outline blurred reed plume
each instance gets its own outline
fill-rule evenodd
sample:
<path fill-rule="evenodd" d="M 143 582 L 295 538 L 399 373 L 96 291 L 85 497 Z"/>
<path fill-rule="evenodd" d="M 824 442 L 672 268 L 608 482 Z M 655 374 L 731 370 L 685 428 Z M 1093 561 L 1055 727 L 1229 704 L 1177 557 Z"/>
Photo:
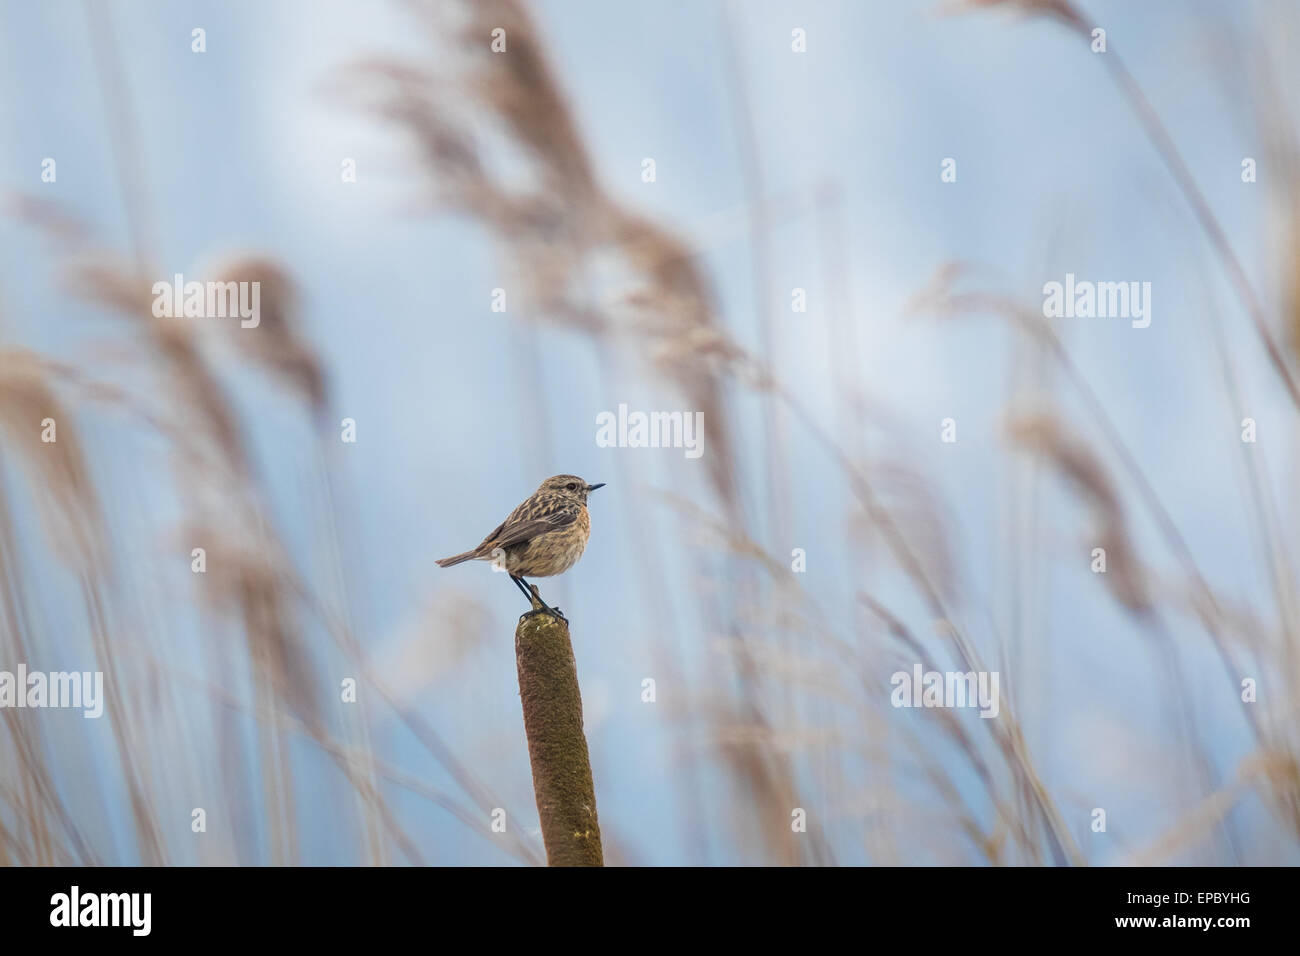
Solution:
<path fill-rule="evenodd" d="M 70 421 L 50 384 L 47 369 L 38 356 L 17 348 L 0 349 L 0 428 L 5 432 L 5 444 L 20 467 L 27 469 L 29 483 L 42 491 L 36 500 L 52 544 L 64 559 L 75 562 L 91 561 L 102 557 L 99 505 L 92 478 L 75 432 L 70 432 L 60 441 L 42 441 L 43 428 L 32 427 L 48 420 L 56 430 L 46 437 L 57 438 L 57 423 Z"/>
<path fill-rule="evenodd" d="M 602 340 L 610 335 L 632 340 L 634 353 L 651 357 L 654 369 L 677 386 L 695 409 L 703 410 L 714 488 L 731 509 L 736 507 L 730 435 L 719 426 L 726 420 L 720 367 L 739 356 L 717 325 L 710 290 L 690 251 L 675 235 L 619 203 L 602 188 L 529 12 L 514 0 L 488 0 L 480 3 L 412 4 L 439 53 L 440 72 L 395 58 L 368 58 L 346 66 L 326 89 L 367 113 L 383 117 L 410 139 L 436 205 L 471 216 L 491 231 L 523 284 L 530 314 Z M 483 156 L 493 147 L 506 149 L 529 164 L 525 175 L 497 171 Z M 508 55 L 495 55 L 480 39 L 504 29 Z M 590 299 L 604 289 L 611 293 L 595 304 Z"/>
<path fill-rule="evenodd" d="M 1084 496 L 1094 512 L 1096 527 L 1092 537 L 1105 553 L 1108 566 L 1105 581 L 1116 601 L 1131 611 L 1140 613 L 1151 609 L 1144 573 L 1131 541 L 1120 497 L 1113 481 L 1093 454 L 1080 443 L 1066 435 L 1061 424 L 1048 416 L 1037 415 L 1015 419 L 1009 425 L 1010 437 L 1019 444 L 1047 456 Z"/>
<path fill-rule="evenodd" d="M 982 439 L 941 451 L 862 370 L 887 341 L 885 305 L 854 304 L 855 239 L 877 225 L 849 215 L 846 183 L 818 182 L 813 201 L 769 194 L 740 32 L 717 60 L 731 99 L 741 207 L 699 222 L 661 217 L 607 169 L 537 16 L 520 0 L 413 0 L 396 5 L 412 31 L 403 53 L 360 49 L 319 79 L 317 106 L 407 150 L 402 208 L 429 225 L 458 220 L 455 242 L 490 245 L 510 279 L 498 355 L 461 349 L 476 317 L 420 302 L 410 312 L 442 333 L 430 354 L 406 354 L 387 316 L 348 339 L 327 324 L 327 286 L 298 249 L 236 243 L 200 216 L 188 241 L 163 242 L 135 107 L 108 11 L 88 12 L 121 223 L 94 222 L 66 200 L 11 196 L 8 225 L 41 242 L 55 303 L 70 316 L 67 355 L 21 344 L 37 323 L 30 301 L 5 302 L 6 342 L 0 349 L 0 662 L 105 671 L 105 718 L 0 708 L 0 864 L 544 863 L 509 668 L 500 668 L 507 628 L 491 606 L 427 574 L 480 485 L 503 470 L 563 472 L 591 426 L 571 361 L 588 362 L 602 408 L 632 396 L 704 414 L 703 462 L 610 452 L 611 507 L 594 518 L 593 546 L 615 541 L 582 597 L 618 608 L 607 659 L 626 667 L 592 681 L 576 634 L 605 860 L 778 865 L 941 864 L 1279 863 L 1300 852 L 1300 742 L 1292 690 L 1300 684 L 1300 620 L 1287 489 L 1297 463 L 1264 444 L 1241 450 L 1251 553 L 1268 572 L 1266 601 L 1208 570 L 1216 541 L 1190 532 L 1188 499 L 1164 484 L 1072 330 L 1047 319 L 1018 283 L 970 261 L 939 261 L 900 319 L 953 340 L 981 319 L 1005 357 L 1006 390 Z M 1273 290 L 1263 293 L 1160 113 L 1117 55 L 1092 68 L 1111 80 L 1198 234 L 1184 267 L 1223 280 L 1228 307 L 1204 296 L 1208 337 L 1187 336 L 1188 354 L 1223 378 L 1222 428 L 1242 422 L 1251 370 L 1265 369 L 1295 432 L 1300 358 L 1300 165 L 1287 74 L 1253 73 L 1256 132 L 1274 170 Z M 257 328 L 156 314 L 152 288 L 194 261 L 193 277 L 260 288 Z M 807 252 L 832 306 L 782 337 L 768 295 L 778 225 Z M 921 671 L 1001 674 L 999 714 L 893 704 L 896 676 Z M 960 0 L 939 13 L 1016 12 L 1082 41 L 1092 28 L 1087 10 L 1064 0 Z M 464 367 L 511 408 L 501 433 L 477 393 L 451 403 L 432 387 Z M 355 447 L 338 432 L 361 390 L 394 407 Z M 416 276 L 394 250 L 366 263 L 403 263 L 395 285 L 454 285 L 461 276 L 431 255 Z M 1105 624 L 1080 645 L 1059 638 L 1081 606 Z M 638 711 L 602 725 L 635 669 Z M 986 514 L 953 506 L 954 483 L 991 498 Z M 803 338 L 824 347 L 824 376 L 800 371 Z M 1108 835 L 1092 827 L 1095 808 L 1123 804 Z M 413 525 L 429 540 L 413 551 L 395 533 Z M 1094 707 L 1100 686 L 1133 709 Z M 983 444 L 990 468 L 970 465 L 968 444 Z M 1105 575 L 1087 570 L 1093 547 L 1106 552 Z M 969 19 L 941 17 L 927 28 L 958 31 Z M 1113 649 L 1132 635 L 1142 647 L 1119 659 Z M 387 376 L 428 389 L 389 392 Z M 383 371 L 358 384 L 350 365 Z"/>

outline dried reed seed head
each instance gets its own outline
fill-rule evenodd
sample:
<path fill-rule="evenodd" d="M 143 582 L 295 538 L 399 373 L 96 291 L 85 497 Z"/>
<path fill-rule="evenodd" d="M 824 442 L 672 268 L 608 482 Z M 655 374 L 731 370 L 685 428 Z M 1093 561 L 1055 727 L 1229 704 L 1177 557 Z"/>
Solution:
<path fill-rule="evenodd" d="M 572 202 L 591 201 L 601 194 L 575 120 L 547 58 L 535 24 L 523 5 L 512 0 L 480 0 L 466 5 L 469 15 L 463 34 L 470 49 L 482 49 L 487 69 L 473 72 L 470 85 L 483 103 L 492 109 L 545 166 L 547 182 Z M 506 29 L 509 56 L 494 56 L 482 46 L 481 39 L 497 28 Z"/>
<path fill-rule="evenodd" d="M 1300 758 L 1284 741 L 1269 744 L 1247 760 L 1243 766 L 1243 774 L 1263 777 L 1267 787 L 1267 794 L 1270 801 L 1294 833 L 1300 836 Z"/>
<path fill-rule="evenodd" d="M 28 474 L 51 545 L 60 558 L 81 567 L 98 559 L 98 549 L 104 539 L 98 502 L 73 422 L 48 383 L 40 358 L 22 349 L 0 348 L 0 428 L 5 434 L 5 445 Z"/>
<path fill-rule="evenodd" d="M 1117 515 L 1120 507 L 1119 497 L 1112 481 L 1102 464 L 1084 444 L 1068 436 L 1059 420 L 1049 415 L 1013 416 L 1007 423 L 1007 433 L 1017 444 L 1044 455 L 1099 509 L 1111 515 Z"/>
<path fill-rule="evenodd" d="M 67 271 L 67 281 L 72 292 L 82 298 L 108 307 L 133 320 L 147 322 L 152 319 L 153 284 L 158 279 L 136 273 L 134 264 L 120 257 L 101 252 L 73 260 Z"/>
<path fill-rule="evenodd" d="M 301 315 L 299 289 L 287 268 L 272 258 L 260 255 L 229 255 L 204 272 L 220 283 L 257 283 L 259 311 L 257 326 L 248 328 L 229 326 L 229 334 L 241 352 L 296 390 L 316 409 L 324 408 L 327 400 L 323 365 L 301 334 Z"/>
<path fill-rule="evenodd" d="M 1061 423 L 1052 415 L 1030 415 L 1010 418 L 1007 427 L 1008 434 L 1016 443 L 1045 456 L 1082 495 L 1093 511 L 1098 546 L 1106 550 L 1107 572 L 1103 579 L 1113 595 L 1123 606 L 1136 613 L 1146 612 L 1152 607 L 1143 566 L 1131 541 L 1118 492 L 1107 471 L 1087 446 L 1067 435 Z"/>
<path fill-rule="evenodd" d="M 1105 524 L 1098 537 L 1099 547 L 1104 549 L 1107 556 L 1107 570 L 1105 582 L 1113 597 L 1123 606 L 1132 612 L 1140 614 L 1150 611 L 1153 607 L 1146 573 L 1139 560 L 1123 524 Z"/>
<path fill-rule="evenodd" d="M 592 252 L 602 243 L 614 245 L 655 296 L 672 301 L 672 308 L 658 314 L 661 326 L 641 330 L 661 357 L 657 364 L 703 414 L 711 446 L 709 473 L 719 493 L 734 505 L 737 498 L 719 378 L 724 374 L 739 374 L 765 385 L 766 376 L 718 337 L 707 343 L 707 354 L 692 353 L 692 344 L 677 337 L 686 329 L 713 323 L 710 292 L 686 245 L 643 218 L 620 207 L 601 192 L 571 112 L 548 63 L 534 25 L 525 8 L 514 0 L 486 0 L 455 7 L 457 38 L 474 38 L 472 43 L 453 44 L 451 64 L 434 79 L 402 64 L 364 61 L 356 68 L 376 81 L 378 109 L 420 143 L 433 177 L 450 190 L 449 200 L 490 226 L 504 245 L 545 315 L 595 335 L 604 331 L 609 321 L 583 304 L 580 296 Z M 500 122 L 523 152 L 540 170 L 540 187 L 530 193 L 499 182 L 482 166 L 462 103 L 457 103 L 444 90 L 466 90 Z M 499 26 L 506 31 L 509 56 L 495 56 L 481 40 Z M 429 5 L 422 7 L 440 42 L 444 35 L 448 10 Z"/>
<path fill-rule="evenodd" d="M 200 434 L 212 441 L 235 470 L 241 472 L 247 472 L 247 462 L 237 418 L 227 402 L 219 382 L 198 350 L 192 325 L 177 319 L 160 319 L 151 327 L 154 335 L 150 338 L 164 363 L 167 382 L 173 394 L 181 397 L 180 407 L 193 415 Z"/>
<path fill-rule="evenodd" d="M 218 606 L 235 605 L 248 588 L 271 587 L 286 575 L 287 563 L 274 549 L 252 543 L 262 541 L 260 537 L 236 511 L 233 524 L 190 522 L 176 538 L 176 546 L 191 542 L 200 543 L 206 554 L 206 567 L 202 597 Z"/>
<path fill-rule="evenodd" d="M 295 339 L 299 320 L 298 289 L 287 269 L 277 261 L 265 256 L 244 254 L 224 256 L 200 272 L 217 283 L 257 283 L 259 290 L 259 299 L 261 311 L 260 322 L 256 329 L 266 334 L 243 337 L 259 343 L 257 347 L 267 347 L 268 342 L 275 343 Z"/>
<path fill-rule="evenodd" d="M 62 204 L 45 198 L 15 192 L 5 196 L 3 203 L 3 211 L 10 216 L 39 230 L 65 250 L 74 250 L 86 246 L 92 237 L 92 231 L 85 221 L 65 211 Z"/>

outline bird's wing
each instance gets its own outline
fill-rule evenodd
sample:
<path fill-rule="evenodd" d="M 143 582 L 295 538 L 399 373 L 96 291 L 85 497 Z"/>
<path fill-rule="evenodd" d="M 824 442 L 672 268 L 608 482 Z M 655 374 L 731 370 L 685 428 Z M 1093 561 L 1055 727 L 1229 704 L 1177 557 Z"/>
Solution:
<path fill-rule="evenodd" d="M 577 517 L 577 509 L 558 508 L 550 513 L 531 517 L 513 522 L 507 521 L 493 534 L 485 544 L 489 543 L 494 547 L 506 548 L 515 545 L 524 543 L 544 533 L 564 527 L 573 523 Z"/>

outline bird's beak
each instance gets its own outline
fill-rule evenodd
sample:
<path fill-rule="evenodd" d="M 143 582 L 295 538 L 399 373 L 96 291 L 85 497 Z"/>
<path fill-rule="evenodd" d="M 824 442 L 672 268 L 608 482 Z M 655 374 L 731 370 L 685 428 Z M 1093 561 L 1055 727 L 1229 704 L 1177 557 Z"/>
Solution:
<path fill-rule="evenodd" d="M 597 483 L 595 484 L 591 484 L 587 486 L 586 491 L 590 492 L 605 486 L 605 483 Z"/>

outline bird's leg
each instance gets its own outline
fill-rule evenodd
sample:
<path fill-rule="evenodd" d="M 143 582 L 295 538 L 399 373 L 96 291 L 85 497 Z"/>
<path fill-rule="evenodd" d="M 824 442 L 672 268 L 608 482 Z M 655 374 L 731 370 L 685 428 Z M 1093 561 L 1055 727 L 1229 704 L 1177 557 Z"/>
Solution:
<path fill-rule="evenodd" d="M 535 586 L 530 586 L 522 576 L 510 575 L 511 579 L 521 591 L 529 600 L 532 609 L 525 614 L 530 615 L 538 613 L 550 613 L 556 610 L 548 607 L 537 594 Z"/>
<path fill-rule="evenodd" d="M 511 574 L 510 578 L 530 602 L 532 606 L 536 607 L 533 594 L 529 590 L 527 585 L 521 577 Z"/>
<path fill-rule="evenodd" d="M 568 621 L 559 609 L 548 606 L 540 597 L 536 585 L 531 585 L 521 576 L 517 576 L 517 583 L 521 584 L 533 605 L 532 609 L 525 616 L 541 613 L 547 613 L 561 620 Z"/>

